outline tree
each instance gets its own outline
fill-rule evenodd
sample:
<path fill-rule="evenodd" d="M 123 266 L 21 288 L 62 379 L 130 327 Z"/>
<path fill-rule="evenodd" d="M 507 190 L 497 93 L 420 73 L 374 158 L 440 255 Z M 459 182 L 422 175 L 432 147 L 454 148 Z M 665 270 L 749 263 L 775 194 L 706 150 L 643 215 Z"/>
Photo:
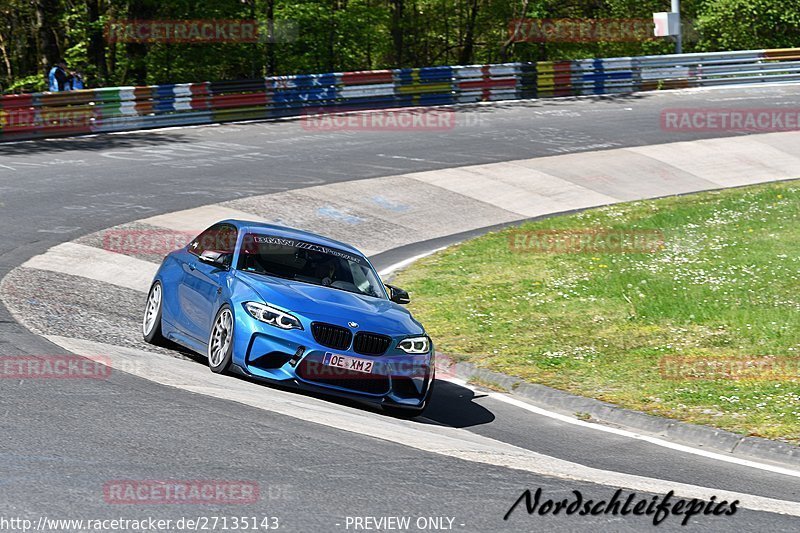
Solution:
<path fill-rule="evenodd" d="M 404 27 L 405 7 L 404 0 L 390 0 L 391 20 L 391 26 L 390 31 L 392 38 L 393 47 L 392 49 L 393 53 L 390 59 L 391 63 L 397 66 L 402 66 L 404 57 Z"/>
<path fill-rule="evenodd" d="M 697 28 L 701 37 L 700 45 L 703 50 L 719 50 L 777 48 L 800 46 L 800 2 L 796 0 L 712 0 L 704 5 L 699 17 Z"/>
<path fill-rule="evenodd" d="M 45 72 L 61 59 L 61 52 L 58 45 L 58 32 L 59 26 L 58 22 L 59 4 L 58 0 L 35 0 L 34 5 L 35 6 L 38 38 L 37 48 L 39 64 L 41 72 Z"/>
<path fill-rule="evenodd" d="M 669 10 L 669 0 L 169 0 L 0 0 L 0 89 L 6 92 L 42 90 L 45 86 L 44 70 L 64 55 L 73 67 L 85 68 L 94 85 L 143 84 L 250 78 L 263 75 L 429 66 L 458 63 L 481 63 L 552 60 L 668 53 L 674 48 L 669 39 L 643 38 L 631 41 L 593 42 L 515 42 L 507 31 L 511 19 L 528 18 L 650 19 L 653 12 Z M 791 47 L 800 44 L 800 0 L 682 0 L 685 51 Z M 148 43 L 107 42 L 103 32 L 106 22 L 132 19 L 151 20 L 258 19 L 264 28 L 274 21 L 276 42 Z M 287 26 L 297 28 L 297 32 L 283 32 Z"/>
<path fill-rule="evenodd" d="M 464 36 L 464 41 L 459 58 L 459 64 L 470 64 L 473 60 L 475 41 L 476 22 L 479 6 L 478 0 L 472 0 L 469 9 Z"/>
<path fill-rule="evenodd" d="M 88 21 L 87 38 L 88 43 L 87 50 L 87 54 L 89 62 L 94 68 L 96 77 L 104 81 L 108 75 L 105 55 L 106 47 L 102 25 L 99 0 L 87 0 L 87 17 Z"/>

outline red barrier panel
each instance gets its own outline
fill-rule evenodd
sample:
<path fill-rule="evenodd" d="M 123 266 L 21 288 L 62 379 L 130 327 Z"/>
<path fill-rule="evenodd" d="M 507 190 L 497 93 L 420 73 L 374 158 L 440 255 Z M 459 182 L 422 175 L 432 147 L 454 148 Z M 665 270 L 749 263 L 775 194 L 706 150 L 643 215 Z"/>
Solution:
<path fill-rule="evenodd" d="M 764 58 L 772 60 L 796 60 L 800 59 L 800 49 L 795 48 L 793 49 L 776 49 L 768 50 L 764 51 Z"/>
<path fill-rule="evenodd" d="M 138 115 L 147 115 L 153 113 L 153 108 L 154 104 L 152 98 L 154 97 L 152 88 L 147 86 L 139 86 L 134 88 L 135 105 L 135 109 Z"/>
<path fill-rule="evenodd" d="M 520 98 L 568 96 L 585 91 L 587 83 L 597 93 L 686 87 L 775 80 L 800 80 L 800 48 L 791 49 L 689 54 L 674 56 L 648 56 L 576 62 L 567 61 L 436 67 L 316 74 L 141 87 L 118 87 L 58 93 L 41 93 L 0 97 L 0 141 L 34 138 L 50 134 L 64 135 L 94 131 L 127 131 L 142 128 L 184 125 L 302 115 L 305 110 L 318 107 L 380 109 L 388 106 L 429 105 Z M 621 69 L 604 67 L 607 61 L 625 66 Z M 603 82 L 618 79 L 623 81 L 605 86 Z"/>
<path fill-rule="evenodd" d="M 39 114 L 40 119 L 38 132 L 45 135 L 50 134 L 69 135 L 90 133 L 92 124 L 93 114 L 93 106 L 83 106 L 53 107 L 42 107 Z"/>
<path fill-rule="evenodd" d="M 239 107 L 258 106 L 266 106 L 269 101 L 268 94 L 264 91 L 259 93 L 237 94 L 213 95 L 209 98 L 209 102 L 212 109 L 223 109 Z"/>
<path fill-rule="evenodd" d="M 189 88 L 192 96 L 190 105 L 193 110 L 205 110 L 209 109 L 209 101 L 208 94 L 209 96 L 208 83 L 193 83 Z"/>
<path fill-rule="evenodd" d="M 554 81 L 554 96 L 572 96 L 574 93 L 571 83 L 571 71 L 572 61 L 560 61 L 553 63 Z"/>
<path fill-rule="evenodd" d="M 91 103 L 95 100 L 94 90 L 81 90 L 79 91 L 58 92 L 48 93 L 41 93 L 39 96 L 39 104 L 43 106 L 63 106 L 75 104 L 84 105 Z"/>
<path fill-rule="evenodd" d="M 346 72 L 341 75 L 342 83 L 346 85 L 375 84 L 384 83 L 393 83 L 393 73 L 389 70 L 377 70 L 375 71 L 364 71 Z"/>
<path fill-rule="evenodd" d="M 16 95 L 4 96 L 0 101 L 0 130 L 4 139 L 9 138 L 25 138 L 35 134 L 37 124 L 34 97 L 32 94 Z"/>
<path fill-rule="evenodd" d="M 56 134 L 69 135 L 90 133 L 95 106 L 89 104 L 94 101 L 94 92 L 90 90 L 47 93 L 40 94 L 38 102 L 39 108 L 37 124 L 37 133 L 41 135 Z"/>

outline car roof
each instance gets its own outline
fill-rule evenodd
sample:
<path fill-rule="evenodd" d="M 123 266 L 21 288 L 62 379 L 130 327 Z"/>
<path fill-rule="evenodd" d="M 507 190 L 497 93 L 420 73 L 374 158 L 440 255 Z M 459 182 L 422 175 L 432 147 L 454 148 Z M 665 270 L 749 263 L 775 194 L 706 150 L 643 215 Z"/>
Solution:
<path fill-rule="evenodd" d="M 363 253 L 351 245 L 310 232 L 289 227 L 260 222 L 235 219 L 228 219 L 219 222 L 232 224 L 240 230 L 251 232 L 268 232 L 272 235 L 285 238 L 291 238 L 342 250 L 366 257 Z"/>

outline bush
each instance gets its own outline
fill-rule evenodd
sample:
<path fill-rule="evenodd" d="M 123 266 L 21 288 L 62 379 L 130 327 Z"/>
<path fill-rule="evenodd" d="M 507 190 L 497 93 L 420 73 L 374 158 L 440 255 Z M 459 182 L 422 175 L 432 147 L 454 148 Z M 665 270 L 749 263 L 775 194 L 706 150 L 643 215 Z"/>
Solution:
<path fill-rule="evenodd" d="M 697 22 L 697 29 L 701 36 L 699 48 L 708 51 L 757 49 L 768 48 L 787 48 L 800 46 L 800 2 L 796 0 L 711 0 L 702 7 Z"/>

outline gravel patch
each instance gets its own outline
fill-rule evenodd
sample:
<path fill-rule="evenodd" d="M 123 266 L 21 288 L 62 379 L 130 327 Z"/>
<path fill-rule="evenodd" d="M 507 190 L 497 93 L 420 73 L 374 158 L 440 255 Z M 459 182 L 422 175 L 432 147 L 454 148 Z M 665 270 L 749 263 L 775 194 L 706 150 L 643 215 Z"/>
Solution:
<path fill-rule="evenodd" d="M 36 334 L 66 336 L 149 351 L 184 359 L 191 359 L 177 351 L 154 346 L 143 342 L 141 331 L 141 315 L 146 297 L 144 293 L 80 277 L 30 268 L 18 268 L 11 271 L 0 283 L 0 299 L 17 318 Z"/>

